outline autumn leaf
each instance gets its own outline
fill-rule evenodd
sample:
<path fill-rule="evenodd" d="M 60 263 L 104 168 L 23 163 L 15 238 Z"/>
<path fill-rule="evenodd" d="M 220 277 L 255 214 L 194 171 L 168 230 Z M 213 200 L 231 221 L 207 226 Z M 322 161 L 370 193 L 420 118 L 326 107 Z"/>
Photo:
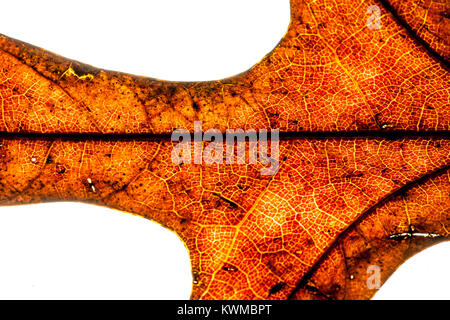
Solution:
<path fill-rule="evenodd" d="M 177 233 L 189 249 L 194 280 L 192 299 L 364 299 L 372 297 L 378 288 L 408 257 L 431 245 L 448 239 L 450 227 L 450 141 L 448 131 L 450 125 L 449 10 L 447 1 L 310 1 L 292 0 L 290 29 L 276 48 L 248 72 L 224 80 L 207 82 L 169 82 L 94 68 L 4 36 L 0 36 L 0 205 L 13 205 L 51 201 L 80 201 L 114 208 L 154 220 Z M 247 163 L 174 163 L 172 153 L 178 142 L 170 138 L 175 129 L 185 129 L 192 133 L 197 122 L 202 123 L 202 130 L 217 129 L 221 136 L 231 129 L 280 130 L 279 165 L 273 175 L 261 174 L 267 165 L 262 161 Z M 195 153 L 196 146 L 193 142 L 188 149 Z"/>

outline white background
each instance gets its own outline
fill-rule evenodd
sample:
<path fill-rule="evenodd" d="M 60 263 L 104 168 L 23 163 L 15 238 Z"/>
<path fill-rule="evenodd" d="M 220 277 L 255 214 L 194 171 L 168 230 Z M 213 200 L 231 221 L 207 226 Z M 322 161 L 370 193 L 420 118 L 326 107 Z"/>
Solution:
<path fill-rule="evenodd" d="M 289 0 L 205 0 L 99 1 L 15 1 L 3 1 L 1 5 L 0 33 L 22 40 L 70 58 L 104 68 L 170 80 L 214 80 L 243 72 L 256 63 L 277 44 L 286 31 L 289 23 Z M 46 299 L 50 298 L 159 299 L 189 299 L 192 279 L 187 251 L 176 235 L 148 220 L 104 208 L 74 203 L 55 203 L 15 207 L 0 207 L 0 298 Z M 450 298 L 449 288 L 450 244 L 442 244 L 426 251 L 405 263 L 375 296 L 381 299 L 422 298 Z"/>

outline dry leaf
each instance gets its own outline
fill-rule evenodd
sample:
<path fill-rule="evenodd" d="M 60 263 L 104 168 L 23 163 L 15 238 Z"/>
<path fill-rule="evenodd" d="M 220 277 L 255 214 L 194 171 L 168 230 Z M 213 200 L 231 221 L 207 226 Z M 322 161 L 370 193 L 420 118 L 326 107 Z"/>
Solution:
<path fill-rule="evenodd" d="M 168 82 L 93 68 L 4 36 L 0 37 L 0 88 L 1 108 L 0 131 L 0 204 L 7 205 L 66 200 L 86 202 L 115 208 L 152 219 L 176 232 L 189 248 L 194 279 L 192 299 L 359 299 L 372 297 L 378 286 L 408 257 L 428 246 L 448 238 L 450 227 L 449 175 L 450 143 L 448 132 L 450 123 L 449 26 L 448 1 L 311 1 L 291 0 L 292 21 L 286 36 L 272 52 L 248 72 L 222 81 L 192 83 Z M 262 175 L 264 163 L 246 164 L 174 164 L 171 155 L 177 144 L 170 139 L 174 129 L 194 130 L 194 121 L 202 121 L 202 130 L 217 129 L 224 135 L 227 129 L 280 130 L 279 167 L 275 175 Z"/>

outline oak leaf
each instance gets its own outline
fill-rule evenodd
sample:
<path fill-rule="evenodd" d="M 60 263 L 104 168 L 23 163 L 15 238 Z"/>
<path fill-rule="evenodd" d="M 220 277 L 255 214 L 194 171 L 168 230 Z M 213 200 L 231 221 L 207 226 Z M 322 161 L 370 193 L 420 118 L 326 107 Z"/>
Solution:
<path fill-rule="evenodd" d="M 194 281 L 192 299 L 368 299 L 377 291 L 368 284 L 367 270 L 376 266 L 383 283 L 405 259 L 426 247 L 448 238 L 450 226 L 450 142 L 448 135 L 450 120 L 450 97 L 448 3 L 444 1 L 312 1 L 292 0 L 290 29 L 276 48 L 248 72 L 224 80 L 198 83 L 164 81 L 94 68 L 4 36 L 0 36 L 0 205 L 12 205 L 50 201 L 78 201 L 111 207 L 152 219 L 176 232 L 189 248 Z M 280 129 L 280 163 L 276 175 L 261 175 L 262 164 L 174 164 L 170 155 L 176 143 L 169 138 L 174 129 L 184 128 L 193 133 L 194 121 L 202 121 L 203 130 L 218 129 L 223 134 L 229 129 Z M 376 17 L 369 22 L 368 12 Z"/>

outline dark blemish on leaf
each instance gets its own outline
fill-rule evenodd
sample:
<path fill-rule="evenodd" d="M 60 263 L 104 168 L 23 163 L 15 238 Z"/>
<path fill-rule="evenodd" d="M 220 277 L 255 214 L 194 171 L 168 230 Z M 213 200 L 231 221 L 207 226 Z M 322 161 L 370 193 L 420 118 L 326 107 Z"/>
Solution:
<path fill-rule="evenodd" d="M 193 271 L 192 273 L 193 279 L 193 284 L 198 284 L 199 282 L 199 275 L 197 271 Z"/>
<path fill-rule="evenodd" d="M 393 125 L 392 125 L 388 123 L 382 123 L 380 126 L 381 129 L 384 130 L 391 128 L 393 128 Z"/>
<path fill-rule="evenodd" d="M 215 193 L 213 192 L 212 194 L 218 197 L 223 201 L 227 203 L 232 209 L 235 209 L 239 207 L 236 203 L 224 197 L 217 193 Z"/>
<path fill-rule="evenodd" d="M 66 172 L 66 168 L 63 166 L 59 165 L 58 167 L 57 165 L 57 173 L 62 174 Z"/>
<path fill-rule="evenodd" d="M 446 11 L 441 12 L 438 14 L 445 18 L 448 19 L 450 19 L 450 10 L 446 10 Z"/>
<path fill-rule="evenodd" d="M 273 243 L 281 243 L 282 242 L 282 238 L 281 237 L 277 237 L 273 239 Z"/>
<path fill-rule="evenodd" d="M 281 291 L 286 284 L 287 283 L 282 282 L 275 284 L 269 291 L 269 296 L 270 296 L 277 293 Z"/>
<path fill-rule="evenodd" d="M 222 268 L 222 270 L 230 272 L 234 272 L 238 271 L 238 268 L 230 264 L 226 263 L 225 263 Z"/>
<path fill-rule="evenodd" d="M 307 238 L 305 241 L 305 246 L 310 247 L 314 246 L 314 242 L 311 238 Z"/>
<path fill-rule="evenodd" d="M 198 112 L 200 109 L 200 107 L 197 102 L 193 102 L 192 105 L 193 109 Z"/>
<path fill-rule="evenodd" d="M 350 173 L 345 176 L 346 179 L 357 178 L 364 176 L 364 173 L 359 171 L 354 172 Z"/>

